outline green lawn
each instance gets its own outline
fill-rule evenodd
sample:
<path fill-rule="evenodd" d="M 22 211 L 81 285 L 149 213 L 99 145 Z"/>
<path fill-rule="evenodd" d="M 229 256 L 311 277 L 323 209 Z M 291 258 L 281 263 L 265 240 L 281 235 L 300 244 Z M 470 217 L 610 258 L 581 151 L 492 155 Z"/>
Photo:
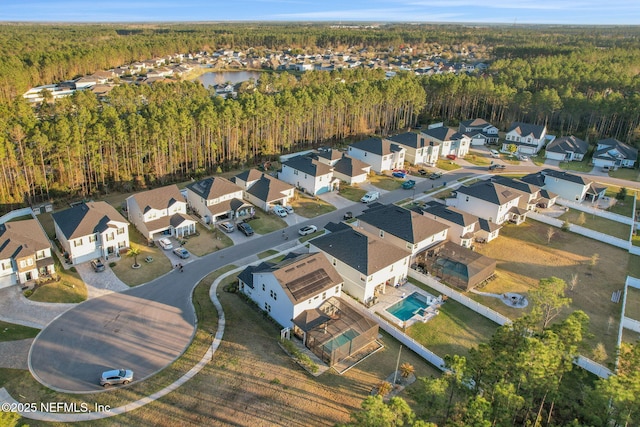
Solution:
<path fill-rule="evenodd" d="M 636 182 L 640 181 L 640 171 L 636 168 L 619 168 L 618 170 L 609 172 L 610 176 L 615 178 L 622 179 L 630 181 L 636 181 Z"/>
<path fill-rule="evenodd" d="M 56 303 L 78 303 L 87 300 L 87 289 L 79 274 L 70 269 L 66 271 L 56 256 L 53 257 L 55 265 L 56 274 L 60 277 L 60 281 L 44 284 L 37 288 L 29 298 L 30 300 L 34 301 Z"/>
<path fill-rule="evenodd" d="M 306 218 L 313 218 L 336 210 L 335 206 L 328 203 L 323 200 L 316 197 L 311 197 L 304 195 L 298 195 L 291 203 L 291 205 L 297 214 Z"/>
<path fill-rule="evenodd" d="M 464 160 L 472 164 L 479 166 L 488 166 L 492 163 L 492 159 L 488 153 L 471 150 L 469 154 L 463 158 Z"/>
<path fill-rule="evenodd" d="M 197 256 L 202 256 L 233 245 L 232 239 L 224 232 L 217 227 L 210 230 L 198 223 L 197 230 L 199 235 L 193 235 L 183 240 L 183 246 L 192 253 Z"/>
<path fill-rule="evenodd" d="M 325 230 L 324 229 L 320 229 L 314 233 L 305 236 L 301 236 L 299 239 L 300 243 L 303 243 L 307 241 L 322 235 L 325 234 Z"/>
<path fill-rule="evenodd" d="M 579 211 L 570 208 L 569 211 L 557 218 L 563 221 L 566 220 L 573 224 L 581 225 L 586 228 L 607 234 L 628 241 L 631 229 L 629 225 L 624 224 L 601 217 Z M 581 217 L 585 220 L 584 224 L 579 224 Z"/>
<path fill-rule="evenodd" d="M 274 255 L 278 253 L 278 251 L 274 249 L 270 249 L 270 250 L 265 251 L 258 254 L 257 256 L 261 259 L 266 258 L 272 255 Z"/>
<path fill-rule="evenodd" d="M 384 175 L 380 175 L 374 174 L 376 175 L 371 175 L 369 180 L 371 184 L 381 189 L 391 191 L 395 190 L 401 187 L 401 186 L 404 181 L 401 179 L 388 176 Z"/>
<path fill-rule="evenodd" d="M 640 321 L 640 289 L 628 287 L 628 294 L 626 297 L 625 316 L 629 317 L 636 320 Z"/>
<path fill-rule="evenodd" d="M 480 344 L 488 342 L 498 327 L 497 324 L 449 298 L 439 309 L 439 314 L 425 323 L 416 323 L 407 329 L 405 333 L 441 357 L 454 354 L 468 356 L 470 349 L 476 347 Z M 439 295 L 438 292 L 409 277 L 410 282 L 435 296 Z"/>
<path fill-rule="evenodd" d="M 250 222 L 251 226 L 257 234 L 267 234 L 274 231 L 281 229 L 287 226 L 286 222 L 275 214 L 270 214 L 260 209 L 256 209 L 257 215 Z"/>
<path fill-rule="evenodd" d="M 11 341 L 26 339 L 35 337 L 40 331 L 39 329 L 29 327 L 21 325 L 0 321 L 0 342 Z"/>
<path fill-rule="evenodd" d="M 590 172 L 593 168 L 593 164 L 592 166 L 586 158 L 582 161 L 560 162 L 559 167 L 564 170 L 578 172 Z"/>
<path fill-rule="evenodd" d="M 462 167 L 453 161 L 448 159 L 439 159 L 437 162 L 436 166 L 437 168 L 442 170 L 449 171 L 459 169 Z"/>
<path fill-rule="evenodd" d="M 344 183 L 341 183 L 339 191 L 339 195 L 347 199 L 355 202 L 359 202 L 362 197 L 367 191 L 356 186 L 348 185 Z"/>
<path fill-rule="evenodd" d="M 631 190 L 627 190 L 627 195 L 624 200 L 616 200 L 616 203 L 607 210 L 611 212 L 626 216 L 630 218 L 633 217 L 633 195 L 635 192 Z M 620 187 L 615 187 L 609 186 L 605 194 L 608 197 L 615 199 L 617 194 L 620 190 Z"/>

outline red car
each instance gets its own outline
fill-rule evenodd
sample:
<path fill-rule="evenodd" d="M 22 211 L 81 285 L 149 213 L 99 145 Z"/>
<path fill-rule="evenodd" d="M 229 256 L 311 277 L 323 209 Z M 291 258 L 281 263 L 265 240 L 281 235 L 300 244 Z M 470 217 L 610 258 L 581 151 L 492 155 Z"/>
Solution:
<path fill-rule="evenodd" d="M 446 156 L 446 158 L 452 160 L 456 160 L 456 158 L 457 158 L 455 154 L 450 154 Z"/>

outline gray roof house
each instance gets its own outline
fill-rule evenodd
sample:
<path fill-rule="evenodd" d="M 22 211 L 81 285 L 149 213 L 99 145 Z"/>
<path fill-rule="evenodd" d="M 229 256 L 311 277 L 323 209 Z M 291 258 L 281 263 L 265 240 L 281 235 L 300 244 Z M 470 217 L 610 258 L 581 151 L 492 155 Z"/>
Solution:
<path fill-rule="evenodd" d="M 360 228 L 351 228 L 322 235 L 309 241 L 311 251 L 321 251 L 338 271 L 344 280 L 344 290 L 366 304 L 374 303 L 378 295 L 385 292 L 385 286 L 393 286 L 406 278 L 408 270 L 411 253 L 408 249 L 403 249 L 390 242 Z"/>
<path fill-rule="evenodd" d="M 503 185 L 512 189 L 519 193 L 522 197 L 520 198 L 519 207 L 526 210 L 535 210 L 536 207 L 549 207 L 556 203 L 557 196 L 546 191 L 544 196 L 541 193 L 542 188 L 535 184 L 518 179 L 499 176 L 494 176 L 489 179 L 494 182 Z"/>
<path fill-rule="evenodd" d="M 439 144 L 440 148 L 439 156 L 444 157 L 450 155 L 454 155 L 458 157 L 463 157 L 467 155 L 469 151 L 471 143 L 470 137 L 454 129 L 441 125 L 432 125 L 426 130 L 422 131 L 428 141 Z"/>
<path fill-rule="evenodd" d="M 390 170 L 402 168 L 405 158 L 406 149 L 400 145 L 387 139 L 383 139 L 378 137 L 373 137 L 351 144 L 348 148 L 348 155 L 370 165 L 372 170 L 379 173 L 385 170 Z"/>
<path fill-rule="evenodd" d="M 530 124 L 519 122 L 513 122 L 506 133 L 504 142 L 503 143 L 503 150 L 508 152 L 508 147 L 511 143 L 517 146 L 517 152 L 524 154 L 537 154 L 544 144 L 547 131 L 546 126 Z"/>
<path fill-rule="evenodd" d="M 278 178 L 283 181 L 290 184 L 303 191 L 312 195 L 316 195 L 339 189 L 340 180 L 334 177 L 334 168 L 328 164 L 323 162 L 308 155 L 300 155 L 288 159 L 282 163 L 282 170 L 278 173 Z"/>
<path fill-rule="evenodd" d="M 222 177 L 209 177 L 202 180 L 187 185 L 187 201 L 190 207 L 201 217 L 205 219 L 205 222 L 215 222 L 223 218 L 228 218 L 235 219 L 242 216 L 248 215 L 252 206 L 243 200 L 243 189 L 234 183 Z"/>
<path fill-rule="evenodd" d="M 536 185 L 541 186 L 543 190 L 557 194 L 558 197 L 571 201 L 581 202 L 586 201 L 594 201 L 605 195 L 606 187 L 601 186 L 591 180 L 576 174 L 572 174 L 567 172 L 553 169 L 544 169 L 539 172 L 527 175 L 521 178 L 522 181 Z"/>
<path fill-rule="evenodd" d="M 471 140 L 471 146 L 490 144 L 498 144 L 499 133 L 497 128 L 485 120 L 480 118 L 465 120 L 460 122 L 458 131 L 468 136 Z"/>
<path fill-rule="evenodd" d="M 255 169 L 250 169 L 239 174 L 234 177 L 234 182 L 244 189 L 244 198 L 254 205 L 259 207 L 265 211 L 269 211 L 275 204 L 286 206 L 294 196 L 295 190 L 293 186 L 278 179 Z"/>
<path fill-rule="evenodd" d="M 501 224 L 507 220 L 519 224 L 525 221 L 527 211 L 519 207 L 520 198 L 522 197 L 521 193 L 509 187 L 494 182 L 489 180 L 477 182 L 469 186 L 462 186 L 456 190 L 456 197 L 453 201 L 458 209 L 468 212 L 488 220 L 497 224 Z"/>
<path fill-rule="evenodd" d="M 369 164 L 355 158 L 353 158 L 340 151 L 331 149 L 327 149 L 318 152 L 316 156 L 319 161 L 333 167 L 333 176 L 338 179 L 345 182 L 350 185 L 362 183 L 367 181 L 371 168 Z"/>
<path fill-rule="evenodd" d="M 587 153 L 589 145 L 588 143 L 572 135 L 557 138 L 548 144 L 545 150 L 545 157 L 548 159 L 562 161 L 582 161 Z"/>
<path fill-rule="evenodd" d="M 440 155 L 440 142 L 429 140 L 424 133 L 408 132 L 403 133 L 386 137 L 385 139 L 406 148 L 406 153 L 405 157 L 408 162 L 413 165 L 425 164 L 430 165 L 435 165 Z"/>
<path fill-rule="evenodd" d="M 594 166 L 614 170 L 620 167 L 634 168 L 638 155 L 638 149 L 612 138 L 602 140 L 598 141 L 595 152 L 593 154 L 593 162 Z"/>

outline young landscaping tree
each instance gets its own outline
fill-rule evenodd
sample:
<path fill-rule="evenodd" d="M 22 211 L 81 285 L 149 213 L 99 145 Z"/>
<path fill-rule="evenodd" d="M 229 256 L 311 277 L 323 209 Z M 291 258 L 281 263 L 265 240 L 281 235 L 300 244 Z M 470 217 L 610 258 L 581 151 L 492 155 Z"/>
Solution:
<path fill-rule="evenodd" d="M 415 370 L 414 366 L 406 362 L 401 365 L 400 366 L 399 370 L 400 368 L 401 377 L 405 379 L 409 377 L 413 374 Z"/>
<path fill-rule="evenodd" d="M 578 283 L 578 279 L 579 279 L 578 273 L 573 273 L 571 276 L 569 283 L 569 288 L 572 292 Z"/>
<path fill-rule="evenodd" d="M 555 228 L 551 226 L 549 226 L 546 233 L 547 240 L 547 244 L 550 244 L 551 239 L 552 239 L 556 232 Z"/>
<path fill-rule="evenodd" d="M 378 385 L 377 390 L 377 395 L 380 396 L 384 397 L 385 396 L 391 392 L 393 388 L 392 384 L 386 381 L 383 381 Z"/>
<path fill-rule="evenodd" d="M 590 263 L 590 267 L 592 267 L 596 266 L 599 259 L 599 254 L 595 253 L 591 256 Z"/>
<path fill-rule="evenodd" d="M 133 266 L 135 267 L 139 267 L 140 265 L 138 264 L 137 257 L 140 253 L 140 249 L 131 245 L 131 246 L 127 254 L 128 257 L 130 257 L 134 258 L 134 262 Z"/>
<path fill-rule="evenodd" d="M 536 323 L 540 323 L 543 330 L 547 328 L 551 321 L 561 312 L 564 307 L 569 305 L 572 299 L 565 297 L 566 281 L 555 277 L 541 279 L 537 288 L 529 292 L 529 298 L 533 307 L 531 313 L 532 320 Z"/>
<path fill-rule="evenodd" d="M 567 220 L 565 220 L 562 225 L 561 228 L 562 231 L 570 231 L 570 229 L 571 223 Z"/>
<path fill-rule="evenodd" d="M 576 220 L 576 224 L 580 226 L 584 225 L 586 221 L 586 216 L 584 212 L 581 212 Z"/>
<path fill-rule="evenodd" d="M 608 359 L 608 355 L 605 348 L 605 347 L 603 343 L 599 342 L 593 350 L 592 355 L 593 360 L 597 362 L 597 363 L 601 363 Z"/>
<path fill-rule="evenodd" d="M 365 399 L 362 404 L 362 410 L 351 414 L 351 418 L 352 422 L 346 425 L 357 427 L 391 427 L 408 425 L 413 425 L 413 421 L 415 416 L 408 404 L 403 399 L 396 397 L 391 398 L 386 405 L 381 396 L 370 396 Z"/>
<path fill-rule="evenodd" d="M 517 145 L 513 144 L 509 144 L 507 147 L 507 151 L 512 155 L 514 155 L 516 152 L 518 148 Z"/>
<path fill-rule="evenodd" d="M 627 194 L 627 189 L 624 187 L 622 187 L 616 195 L 616 199 L 622 201 L 626 198 Z"/>

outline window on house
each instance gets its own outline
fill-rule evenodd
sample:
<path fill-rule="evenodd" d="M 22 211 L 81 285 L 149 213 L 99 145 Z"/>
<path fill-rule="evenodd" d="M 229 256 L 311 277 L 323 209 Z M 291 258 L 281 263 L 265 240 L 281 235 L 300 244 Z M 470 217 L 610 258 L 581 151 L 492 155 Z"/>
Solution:
<path fill-rule="evenodd" d="M 112 233 L 110 233 L 106 235 L 106 239 L 107 241 L 111 241 L 114 240 L 114 234 Z"/>
<path fill-rule="evenodd" d="M 265 284 L 262 284 L 262 290 L 265 291 L 266 291 L 266 287 Z"/>
<path fill-rule="evenodd" d="M 119 235 L 123 235 L 125 232 L 124 228 L 118 228 L 117 233 Z"/>
<path fill-rule="evenodd" d="M 3 270 L 7 270 L 11 269 L 11 263 L 9 262 L 3 262 L 2 264 L 2 268 Z"/>
<path fill-rule="evenodd" d="M 44 250 L 43 250 L 36 252 L 36 259 L 42 259 L 46 257 L 46 254 Z"/>
<path fill-rule="evenodd" d="M 90 235 L 89 238 L 89 242 L 92 243 L 96 242 L 97 238 L 98 237 L 94 234 L 95 235 Z"/>
<path fill-rule="evenodd" d="M 33 260 L 32 258 L 28 258 L 27 260 L 27 264 L 28 266 L 32 266 L 33 264 Z"/>
<path fill-rule="evenodd" d="M 19 264 L 20 266 L 20 268 L 25 268 L 26 266 L 26 262 L 25 260 L 21 260 Z"/>
<path fill-rule="evenodd" d="M 125 246 L 126 246 L 124 241 L 119 241 L 118 244 L 118 248 L 125 248 Z"/>
<path fill-rule="evenodd" d="M 332 265 L 335 266 L 336 266 L 336 260 L 334 257 L 332 260 Z"/>
<path fill-rule="evenodd" d="M 469 200 L 469 196 L 466 196 L 466 197 L 465 201 L 468 202 Z"/>
<path fill-rule="evenodd" d="M 78 239 L 74 240 L 74 247 L 78 247 L 82 245 L 82 239 Z"/>
<path fill-rule="evenodd" d="M 384 231 L 382 230 L 380 230 L 379 235 L 382 239 L 384 236 Z"/>
<path fill-rule="evenodd" d="M 294 175 L 298 175 L 298 171 L 296 170 L 294 170 L 293 173 Z"/>
<path fill-rule="evenodd" d="M 335 291 L 337 294 L 340 290 L 340 285 L 339 285 L 335 287 Z"/>

